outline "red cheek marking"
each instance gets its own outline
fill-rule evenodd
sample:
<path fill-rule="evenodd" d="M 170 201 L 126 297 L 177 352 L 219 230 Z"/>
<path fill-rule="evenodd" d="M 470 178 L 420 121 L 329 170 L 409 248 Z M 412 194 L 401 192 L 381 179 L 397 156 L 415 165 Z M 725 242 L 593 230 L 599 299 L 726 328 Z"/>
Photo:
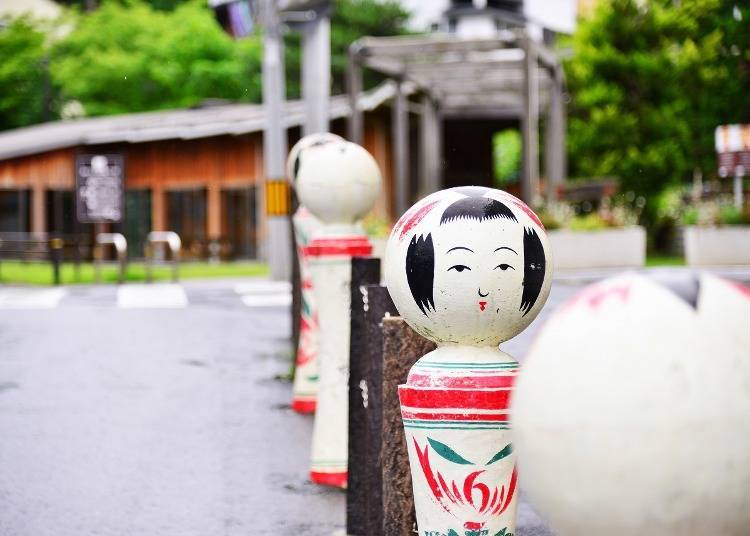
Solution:
<path fill-rule="evenodd" d="M 479 301 L 480 310 L 483 311 L 485 310 L 487 303 L 486 301 Z"/>

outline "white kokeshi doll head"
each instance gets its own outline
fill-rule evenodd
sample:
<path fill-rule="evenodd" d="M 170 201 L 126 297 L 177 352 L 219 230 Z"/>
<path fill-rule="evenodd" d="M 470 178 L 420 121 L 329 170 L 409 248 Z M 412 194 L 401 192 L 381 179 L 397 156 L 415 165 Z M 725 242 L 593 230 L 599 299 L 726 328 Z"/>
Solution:
<path fill-rule="evenodd" d="M 480 346 L 495 346 L 521 332 L 538 314 L 549 294 L 552 272 L 548 239 L 540 220 L 523 202 L 503 191 L 480 187 L 460 187 L 437 192 L 419 201 L 402 216 L 391 233 L 386 249 L 385 278 L 389 292 L 401 316 L 420 334 L 439 343 L 453 343 Z"/>
<path fill-rule="evenodd" d="M 676 536 L 688 534 L 750 535 L 750 289 L 712 276 L 667 271 L 660 274 L 618 276 L 587 287 L 555 313 L 542 328 L 527 355 L 516 384 L 512 408 L 514 439 L 527 491 L 536 509 L 549 521 L 556 534 L 621 536 L 637 534 Z"/>
<path fill-rule="evenodd" d="M 343 140 L 326 143 L 306 149 L 299 154 L 296 176 L 296 190 L 301 203 L 311 211 L 313 215 L 328 224 L 352 225 L 366 215 L 374 205 L 380 190 L 382 180 L 380 171 L 374 158 L 362 146 Z"/>
<path fill-rule="evenodd" d="M 317 133 L 304 136 L 290 149 L 286 164 L 286 171 L 288 180 L 292 183 L 292 187 L 296 182 L 297 174 L 300 164 L 300 154 L 307 149 L 324 145 L 328 143 L 344 141 L 341 137 L 335 134 L 326 132 L 327 133 Z"/>

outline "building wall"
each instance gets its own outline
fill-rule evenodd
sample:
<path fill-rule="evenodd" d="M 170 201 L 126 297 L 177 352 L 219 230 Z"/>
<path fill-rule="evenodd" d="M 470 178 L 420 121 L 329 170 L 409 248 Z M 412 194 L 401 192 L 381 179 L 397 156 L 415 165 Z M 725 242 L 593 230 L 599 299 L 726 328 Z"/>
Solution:
<path fill-rule="evenodd" d="M 31 193 L 31 231 L 40 233 L 49 230 L 47 192 L 59 190 L 73 191 L 75 186 L 74 162 L 77 153 L 100 153 L 115 152 L 125 155 L 125 191 L 146 190 L 150 201 L 150 230 L 169 230 L 168 207 L 169 192 L 200 189 L 205 192 L 205 236 L 209 241 L 220 239 L 226 231 L 227 223 L 223 216 L 222 197 L 227 190 L 258 187 L 254 197 L 257 223 L 254 229 L 258 243 L 262 243 L 266 237 L 264 193 L 264 176 L 261 132 L 238 136 L 221 136 L 191 140 L 170 140 L 129 144 L 115 144 L 69 148 L 0 161 L 0 189 L 29 189 Z M 387 114 L 367 114 L 364 145 L 377 159 L 384 176 L 384 194 L 379 198 L 374 212 L 380 218 L 391 220 L 392 192 L 390 144 Z M 332 130 L 345 130 L 345 120 L 337 120 L 332 125 Z"/>

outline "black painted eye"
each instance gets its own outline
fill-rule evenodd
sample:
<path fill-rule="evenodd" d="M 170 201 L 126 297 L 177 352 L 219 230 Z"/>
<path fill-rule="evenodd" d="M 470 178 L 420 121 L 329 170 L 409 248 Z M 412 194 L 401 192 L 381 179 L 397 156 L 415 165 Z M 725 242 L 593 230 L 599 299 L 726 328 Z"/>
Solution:
<path fill-rule="evenodd" d="M 453 270 L 455 270 L 460 273 L 464 271 L 465 270 L 472 271 L 470 270 L 472 269 L 467 266 L 463 265 L 454 265 L 448 269 L 448 271 Z"/>
<path fill-rule="evenodd" d="M 511 265 L 504 263 L 495 267 L 495 269 L 500 269 L 503 271 L 507 271 L 505 270 L 509 269 L 515 270 Z"/>

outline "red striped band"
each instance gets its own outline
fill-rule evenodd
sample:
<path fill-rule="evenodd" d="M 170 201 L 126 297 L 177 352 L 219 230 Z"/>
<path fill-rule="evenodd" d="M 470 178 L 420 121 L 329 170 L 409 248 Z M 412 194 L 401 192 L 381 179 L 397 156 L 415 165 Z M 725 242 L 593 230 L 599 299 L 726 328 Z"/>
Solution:
<path fill-rule="evenodd" d="M 508 388 L 513 386 L 516 377 L 515 371 L 509 375 L 496 375 L 488 376 L 482 375 L 460 376 L 421 374 L 412 372 L 409 376 L 407 382 L 409 387 L 428 387 L 461 388 Z"/>
<path fill-rule="evenodd" d="M 295 412 L 304 414 L 308 414 L 315 413 L 316 409 L 316 400 L 295 399 L 292 403 L 292 408 Z"/>
<path fill-rule="evenodd" d="M 347 488 L 347 477 L 348 475 L 346 471 L 342 472 L 331 472 L 333 473 L 310 471 L 310 478 L 315 484 L 324 485 L 342 488 Z"/>
<path fill-rule="evenodd" d="M 399 390 L 399 395 L 401 406 L 420 409 L 440 409 L 451 408 L 471 410 L 480 409 L 497 410 L 508 409 L 510 404 L 510 398 L 512 391 L 508 389 L 490 389 L 486 390 L 468 389 L 451 389 L 439 388 L 435 389 L 421 388 L 415 388 L 409 385 L 400 385 Z"/>
<path fill-rule="evenodd" d="M 342 256 L 369 256 L 372 252 L 372 245 L 365 236 L 356 236 L 352 237 L 324 238 L 313 239 L 305 248 L 305 254 L 312 257 L 341 255 Z"/>
<path fill-rule="evenodd" d="M 489 414 L 467 413 L 427 413 L 402 409 L 402 418 L 407 419 L 442 420 L 443 421 L 495 421 L 502 422 L 510 420 L 510 414 L 500 414 L 495 413 Z"/>

